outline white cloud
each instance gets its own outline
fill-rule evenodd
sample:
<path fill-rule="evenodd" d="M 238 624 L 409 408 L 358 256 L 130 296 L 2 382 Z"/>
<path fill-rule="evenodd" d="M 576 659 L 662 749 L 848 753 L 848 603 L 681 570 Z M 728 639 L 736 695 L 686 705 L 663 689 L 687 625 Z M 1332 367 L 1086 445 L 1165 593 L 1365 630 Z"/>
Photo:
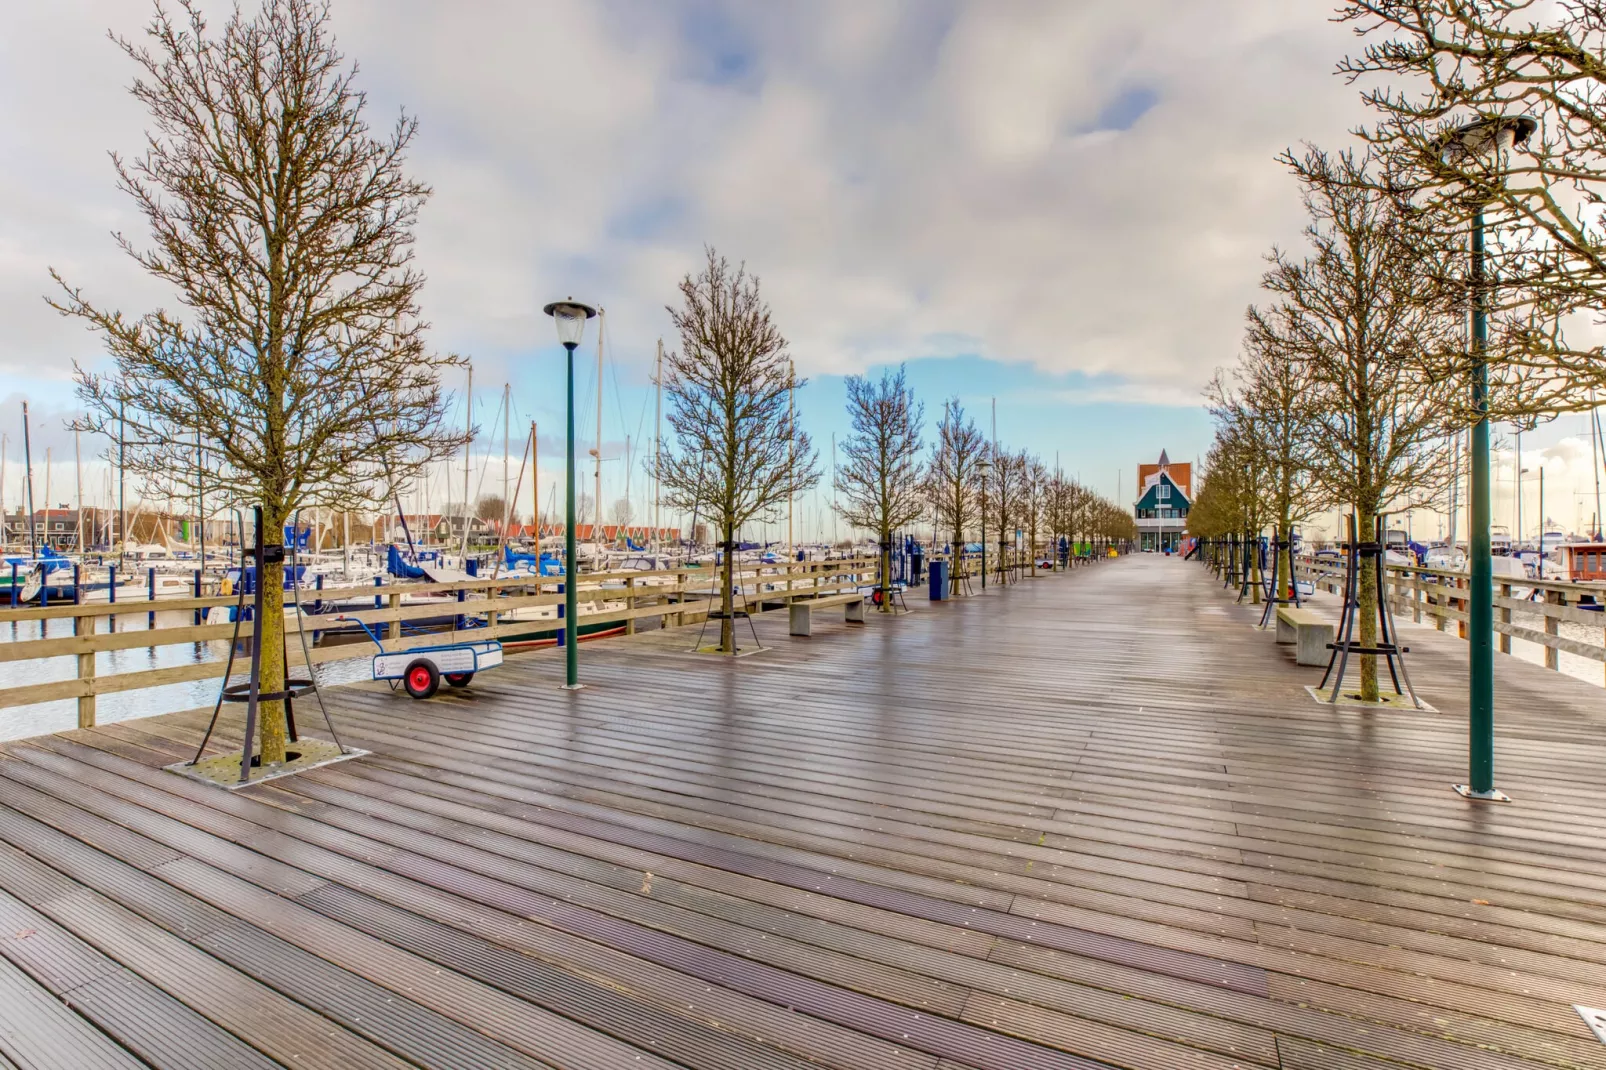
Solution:
<path fill-rule="evenodd" d="M 1304 137 L 1335 144 L 1360 113 L 1355 92 L 1329 73 L 1351 41 L 1319 5 L 1247 0 L 1229 6 L 1166 0 L 1137 5 L 905 0 L 797 5 L 563 0 L 462 5 L 336 0 L 340 46 L 361 63 L 376 125 L 405 108 L 423 122 L 414 167 L 437 190 L 419 228 L 419 262 L 432 279 L 424 300 L 440 346 L 471 353 L 490 366 L 548 340 L 541 303 L 569 292 L 605 303 L 621 357 L 643 359 L 668 324 L 662 308 L 707 241 L 759 272 L 803 371 L 853 371 L 875 361 L 970 350 L 1052 371 L 1116 375 L 1188 393 L 1236 352 L 1242 306 L 1254 298 L 1262 251 L 1294 236 L 1300 221 L 1296 190 L 1271 157 Z M 0 91 L 11 105 L 0 143 L 9 161 L 0 185 L 0 307 L 12 332 L 0 369 L 32 377 L 93 352 L 93 341 L 42 305 L 47 264 L 59 265 L 102 300 L 138 310 L 162 299 L 113 250 L 108 229 L 141 230 L 113 183 L 105 150 L 137 148 L 144 121 L 124 91 L 133 71 L 101 32 L 135 33 L 148 9 L 127 0 L 83 0 L 17 11 L 0 50 Z M 1127 129 L 1096 129 L 1099 117 L 1126 93 L 1153 97 Z"/>

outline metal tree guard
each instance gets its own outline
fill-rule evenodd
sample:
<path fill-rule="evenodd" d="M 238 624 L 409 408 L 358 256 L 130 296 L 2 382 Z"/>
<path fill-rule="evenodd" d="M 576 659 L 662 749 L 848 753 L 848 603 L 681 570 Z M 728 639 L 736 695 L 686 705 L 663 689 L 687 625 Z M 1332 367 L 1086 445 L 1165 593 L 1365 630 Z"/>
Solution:
<path fill-rule="evenodd" d="M 1329 645 L 1332 652 L 1327 668 L 1317 690 L 1325 688 L 1329 678 L 1333 678 L 1332 692 L 1326 701 L 1334 706 L 1338 702 L 1350 654 L 1382 656 L 1386 659 L 1395 693 L 1409 697 L 1416 709 L 1424 708 L 1410 683 L 1403 656 L 1409 649 L 1399 644 L 1391 607 L 1386 597 L 1386 561 L 1383 542 L 1384 516 L 1376 517 L 1375 542 L 1358 542 L 1356 516 L 1352 514 L 1348 517 L 1349 541 L 1345 582 L 1345 595 L 1336 641 Z M 1355 624 L 1359 614 L 1359 588 L 1360 560 L 1364 558 L 1376 560 L 1375 575 L 1379 624 L 1379 636 L 1376 646 L 1364 646 L 1354 639 Z"/>
<path fill-rule="evenodd" d="M 1266 628 L 1271 621 L 1277 605 L 1290 604 L 1298 608 L 1302 605 L 1294 568 L 1293 543 L 1291 530 L 1285 539 L 1275 533 L 1271 544 L 1272 556 L 1269 573 L 1265 574 L 1264 584 L 1266 593 L 1265 605 L 1259 627 Z M 1289 595 L 1284 595 L 1277 583 L 1279 558 L 1285 558 L 1288 565 Z"/>

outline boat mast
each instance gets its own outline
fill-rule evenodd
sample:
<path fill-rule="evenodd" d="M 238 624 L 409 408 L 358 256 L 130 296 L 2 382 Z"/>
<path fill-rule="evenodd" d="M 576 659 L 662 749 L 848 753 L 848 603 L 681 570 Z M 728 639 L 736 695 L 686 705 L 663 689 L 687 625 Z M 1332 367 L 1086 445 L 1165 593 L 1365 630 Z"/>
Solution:
<path fill-rule="evenodd" d="M 837 468 L 835 434 L 833 430 L 831 441 L 831 456 L 832 478 L 831 485 L 834 493 Z M 833 534 L 832 539 L 833 549 L 839 540 L 838 519 L 838 512 L 833 501 L 832 515 L 833 525 Z"/>
<path fill-rule="evenodd" d="M 1595 395 L 1592 389 L 1590 416 L 1591 427 L 1592 465 L 1594 476 L 1595 512 L 1592 536 L 1599 537 L 1601 526 L 1601 496 L 1600 471 L 1601 473 L 1598 413 L 1595 404 Z"/>
<path fill-rule="evenodd" d="M 50 544 L 49 523 L 51 508 L 51 474 L 52 464 L 50 447 L 46 447 L 45 465 L 45 486 L 46 508 L 44 514 L 44 542 L 47 548 Z"/>
<path fill-rule="evenodd" d="M 119 565 L 121 565 L 127 548 L 126 480 L 125 454 L 126 442 L 126 406 L 120 402 L 119 409 L 118 454 L 118 531 Z"/>
<path fill-rule="evenodd" d="M 787 517 L 788 521 L 787 558 L 790 563 L 794 556 L 794 529 L 793 525 L 794 491 L 793 482 L 795 467 L 795 363 L 789 358 L 789 363 L 788 460 L 788 502 Z"/>
<path fill-rule="evenodd" d="M 659 471 L 661 455 L 662 389 L 662 371 L 663 345 L 661 337 L 657 343 L 657 352 L 654 379 L 656 389 L 655 428 L 653 462 L 653 517 L 654 539 L 653 547 L 655 551 L 661 550 L 661 535 L 660 502 L 661 479 Z"/>
<path fill-rule="evenodd" d="M 204 453 L 201 442 L 201 432 L 198 425 L 196 432 L 197 488 L 197 534 L 199 566 L 204 572 L 206 565 L 204 489 Z"/>
<path fill-rule="evenodd" d="M 75 429 L 74 433 L 75 471 L 75 487 L 76 509 L 77 515 L 75 529 L 75 544 L 81 561 L 85 552 L 84 539 L 84 519 L 80 437 L 79 431 Z"/>
<path fill-rule="evenodd" d="M 1520 548 L 1524 537 L 1522 522 L 1523 501 L 1522 494 L 1522 472 L 1521 432 L 1519 429 L 1516 433 L 1516 516 L 1515 551 L 1520 557 Z"/>
<path fill-rule="evenodd" d="M 8 436 L 0 434 L 0 551 L 4 550 L 9 534 L 5 501 L 6 445 L 8 441 Z"/>
<path fill-rule="evenodd" d="M 510 442 L 510 383 L 505 383 L 503 404 L 504 410 L 504 442 L 503 475 L 504 492 L 502 496 L 504 507 L 503 525 L 500 534 L 501 540 L 505 543 L 507 536 L 507 529 L 510 523 L 514 504 L 511 499 L 511 491 L 509 466 Z M 500 567 L 500 561 L 495 567 Z"/>
<path fill-rule="evenodd" d="M 536 421 L 532 421 L 530 427 L 530 438 L 533 476 L 532 481 L 532 521 L 534 529 L 535 551 L 537 562 L 537 571 L 539 571 L 541 532 L 541 525 L 539 505 L 539 475 L 538 434 Z"/>
<path fill-rule="evenodd" d="M 1453 550 L 1456 545 L 1458 500 L 1461 457 L 1461 434 L 1457 431 L 1452 440 L 1452 476 L 1450 490 L 1447 544 Z"/>
<path fill-rule="evenodd" d="M 473 511 L 469 501 L 470 489 L 470 457 L 473 438 L 472 409 L 472 364 L 468 364 L 465 427 L 467 438 L 465 443 L 464 466 L 464 497 L 463 512 L 464 526 L 460 549 L 460 555 L 464 560 L 465 571 L 470 520 Z"/>
<path fill-rule="evenodd" d="M 22 405 L 25 457 L 25 485 L 28 520 L 28 528 L 30 555 L 37 557 L 38 553 L 35 529 L 35 506 L 33 494 L 31 459 L 31 443 L 27 402 L 23 400 Z"/>
<path fill-rule="evenodd" d="M 1538 578 L 1542 580 L 1544 576 L 1543 570 L 1546 551 L 1545 543 L 1546 525 L 1544 506 L 1544 469 L 1542 460 L 1539 467 L 1539 499 L 1538 506 L 1540 515 L 1538 545 L 1538 555 L 1537 562 Z"/>
<path fill-rule="evenodd" d="M 599 308 L 598 313 L 596 402 L 597 409 L 596 424 L 596 446 L 594 452 L 594 511 L 593 540 L 599 567 L 601 558 L 602 518 L 602 505 L 600 477 L 601 468 L 603 389 L 603 363 L 605 328 L 605 310 Z"/>

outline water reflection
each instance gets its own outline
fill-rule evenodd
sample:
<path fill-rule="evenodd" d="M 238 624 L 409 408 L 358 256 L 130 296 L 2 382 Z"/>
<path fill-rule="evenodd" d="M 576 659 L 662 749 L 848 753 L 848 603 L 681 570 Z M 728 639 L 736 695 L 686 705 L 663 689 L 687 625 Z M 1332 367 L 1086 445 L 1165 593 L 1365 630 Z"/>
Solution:
<path fill-rule="evenodd" d="M 217 698 L 221 677 L 101 695 L 97 702 L 97 722 L 110 723 L 211 705 Z M 96 675 L 101 676 L 227 660 L 229 643 L 222 640 L 96 652 Z M 67 699 L 0 710 L 0 741 L 74 729 L 77 725 L 76 700 Z M 0 689 L 75 679 L 76 656 L 64 656 L 0 664 Z M 73 633 L 72 619 L 41 620 L 0 624 L 0 641 L 18 642 L 37 639 L 70 637 Z M 320 664 L 317 670 L 321 686 L 369 679 L 369 656 L 361 645 L 352 646 L 353 657 Z M 148 631 L 148 612 L 132 611 L 96 619 L 97 634 L 109 634 L 113 620 L 118 633 Z M 157 630 L 194 624 L 191 611 L 163 611 L 155 614 Z M 234 680 L 242 680 L 249 663 L 237 657 Z"/>

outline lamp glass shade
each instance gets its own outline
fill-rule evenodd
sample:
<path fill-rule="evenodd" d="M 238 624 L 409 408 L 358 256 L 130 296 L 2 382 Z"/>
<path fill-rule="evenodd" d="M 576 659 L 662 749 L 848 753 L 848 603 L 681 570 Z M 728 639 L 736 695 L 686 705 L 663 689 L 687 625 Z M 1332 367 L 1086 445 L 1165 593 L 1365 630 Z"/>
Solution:
<path fill-rule="evenodd" d="M 583 337 L 586 321 L 597 313 L 588 306 L 571 300 L 549 304 L 545 308 L 546 313 L 553 317 L 560 343 L 565 346 L 577 346 Z"/>

